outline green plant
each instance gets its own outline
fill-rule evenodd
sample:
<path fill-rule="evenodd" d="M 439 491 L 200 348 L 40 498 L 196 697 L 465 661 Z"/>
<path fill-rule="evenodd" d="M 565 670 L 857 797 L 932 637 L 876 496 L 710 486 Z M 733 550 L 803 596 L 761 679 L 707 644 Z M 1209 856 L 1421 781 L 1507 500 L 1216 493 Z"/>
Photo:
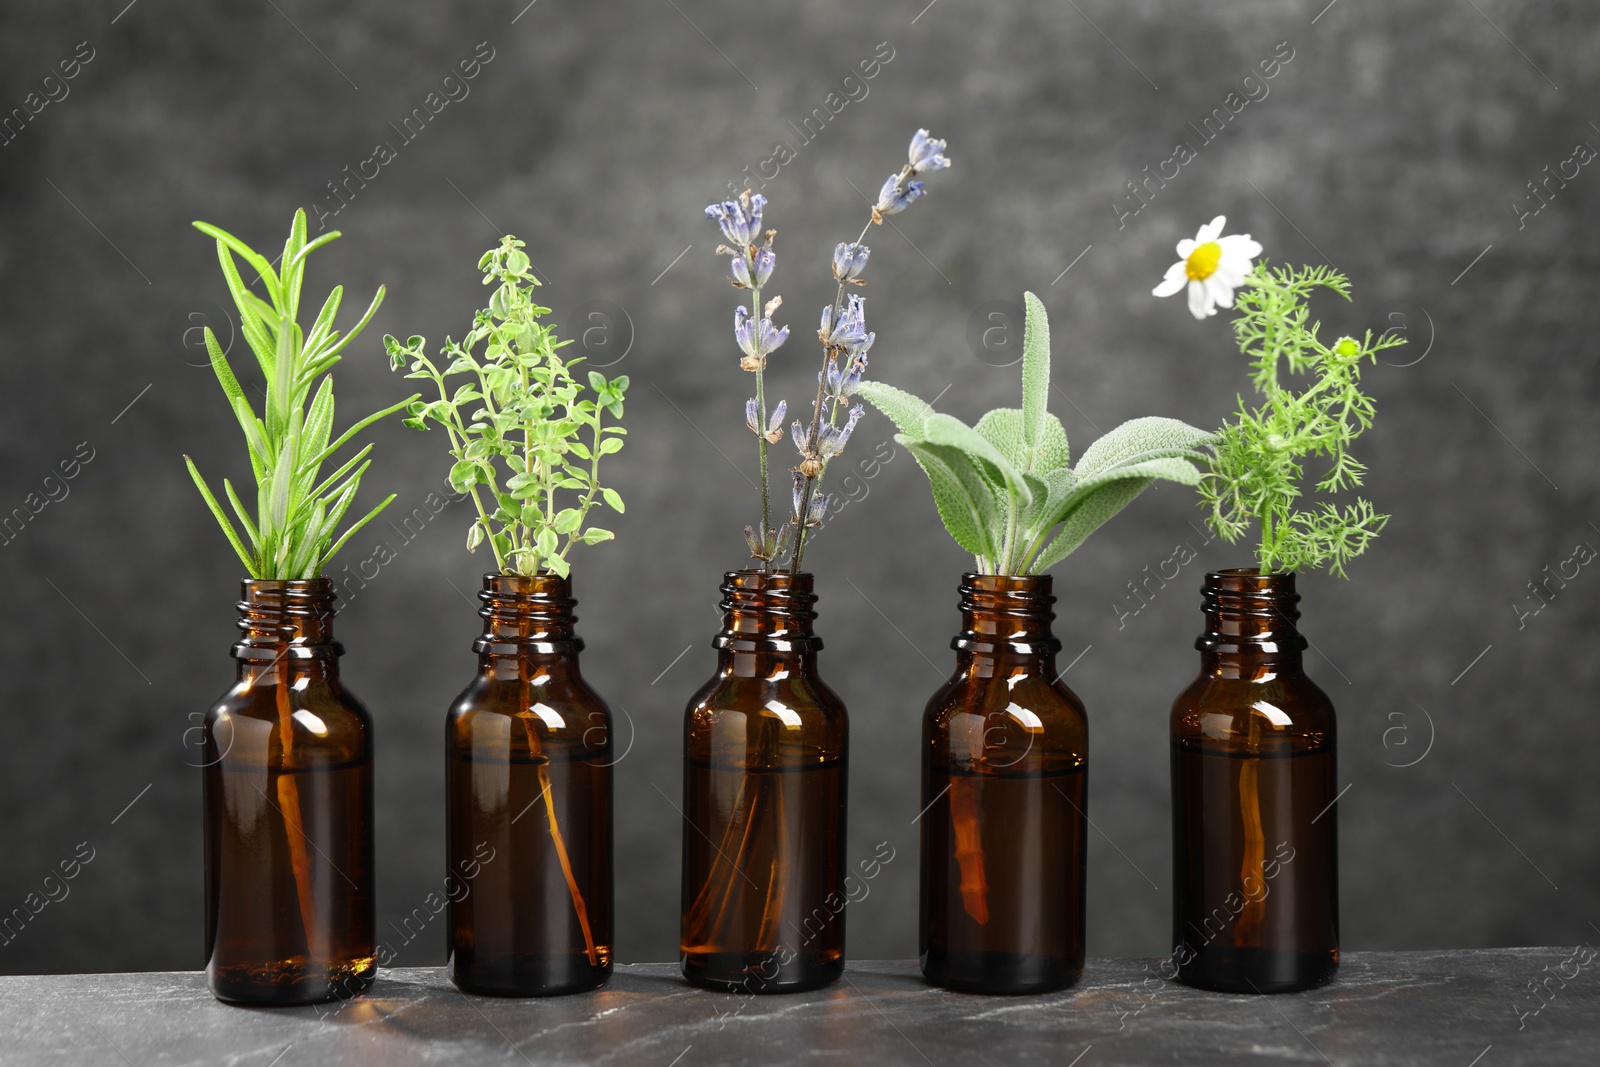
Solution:
<path fill-rule="evenodd" d="M 411 364 L 407 377 L 434 382 L 438 400 L 411 403 L 406 425 L 424 431 L 429 420 L 445 427 L 454 461 L 449 478 L 454 490 L 471 495 L 477 512 L 466 541 L 470 552 L 487 540 L 501 573 L 532 575 L 548 570 L 564 577 L 569 574 L 568 552 L 575 543 L 594 544 L 614 538 L 610 530 L 583 527 L 587 514 L 602 500 L 620 514 L 625 504 L 615 489 L 599 484 L 600 457 L 622 450 L 623 427 L 602 425 L 603 412 L 620 420 L 629 379 L 625 374 L 609 380 L 594 370 L 586 376 L 592 399 L 571 373 L 582 357 L 565 360 L 558 350 L 571 342 L 556 340 L 554 328 L 538 321 L 551 311 L 533 300 L 534 289 L 542 283 L 531 273 L 523 242 L 508 234 L 479 260 L 484 285 L 497 285 L 487 308 L 476 312 L 472 328 L 459 344 L 448 337 L 439 353 L 443 370 L 425 354 L 426 338 L 412 335 L 403 345 L 391 335 L 384 338 L 395 371 Z M 451 391 L 449 378 L 466 378 Z"/>
<path fill-rule="evenodd" d="M 952 538 L 976 557 L 977 570 L 982 574 L 1021 575 L 1041 573 L 1076 549 L 1084 539 L 1159 478 L 1194 485 L 1201 477 L 1193 462 L 1206 459 L 1201 450 L 1213 435 L 1173 419 L 1150 417 L 1129 420 L 1092 444 L 1072 467 L 1066 434 L 1061 422 L 1047 411 L 1050 365 L 1048 322 L 1044 306 L 1034 294 L 1026 293 L 1022 408 L 993 409 L 972 428 L 904 391 L 876 382 L 862 382 L 858 390 L 897 426 L 896 440 L 911 452 L 928 476 L 939 513 Z"/>
<path fill-rule="evenodd" d="M 1251 410 L 1241 396 L 1235 420 L 1222 426 L 1199 491 L 1212 529 L 1230 543 L 1242 538 L 1253 519 L 1261 525 L 1257 561 L 1262 572 L 1283 572 L 1325 566 L 1334 574 L 1345 578 L 1345 564 L 1366 549 L 1388 520 L 1363 498 L 1342 507 L 1326 501 L 1310 509 L 1297 508 L 1306 457 L 1325 458 L 1328 471 L 1314 484 L 1317 492 L 1332 492 L 1361 486 L 1365 466 L 1348 453 L 1349 444 L 1373 423 L 1374 403 L 1360 389 L 1360 364 L 1404 342 L 1404 337 L 1367 332 L 1361 342 L 1346 335 L 1327 347 L 1318 338 L 1320 323 L 1308 324 L 1310 296 L 1322 288 L 1350 299 L 1348 278 L 1330 267 L 1271 267 L 1257 265 L 1237 294 L 1234 330 L 1241 352 L 1250 359 L 1252 383 L 1265 402 Z M 1280 368 L 1315 379 L 1296 394 L 1280 382 Z"/>
<path fill-rule="evenodd" d="M 394 500 L 393 493 L 333 541 L 333 535 L 354 498 L 361 477 L 369 465 L 370 442 L 326 477 L 319 477 L 322 465 L 364 428 L 409 404 L 414 397 L 364 418 L 330 443 L 334 409 L 331 368 L 341 359 L 339 354 L 365 328 L 384 298 L 381 285 L 361 320 L 344 336 L 332 326 L 344 293 L 340 285 L 331 291 L 307 334 L 297 320 L 305 266 L 310 253 L 341 235 L 335 230 L 307 242 L 305 212 L 297 209 L 281 260 L 281 274 L 262 256 L 239 239 L 213 225 L 197 221 L 193 226 L 216 240 L 219 261 L 239 315 L 239 326 L 265 377 L 266 396 L 261 417 L 256 415 L 209 326 L 203 336 L 216 375 L 245 436 L 257 489 L 256 516 L 252 519 L 228 479 L 223 480 L 225 495 L 248 539 L 248 548 L 189 456 L 183 456 L 194 482 L 252 579 L 313 579 L 352 535 Z M 252 293 L 239 274 L 235 253 L 256 272 L 267 298 Z M 307 410 L 312 383 L 323 378 Z"/>

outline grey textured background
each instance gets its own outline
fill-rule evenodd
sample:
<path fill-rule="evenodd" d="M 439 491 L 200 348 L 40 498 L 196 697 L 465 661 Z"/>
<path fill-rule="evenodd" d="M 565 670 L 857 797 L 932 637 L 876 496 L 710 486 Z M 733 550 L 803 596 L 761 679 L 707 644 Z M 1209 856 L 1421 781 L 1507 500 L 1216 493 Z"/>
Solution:
<path fill-rule="evenodd" d="M 1372 466 L 1369 495 L 1395 518 L 1350 582 L 1304 581 L 1309 666 L 1341 713 L 1344 930 L 1348 949 L 1577 943 L 1600 921 L 1595 703 L 1600 576 L 1587 566 L 1519 629 L 1527 583 L 1600 538 L 1594 232 L 1599 177 L 1586 168 L 1522 225 L 1510 205 L 1584 140 L 1594 145 L 1600 14 L 1578 3 L 1445 2 L 979 3 L 961 0 L 756 5 L 710 0 L 617 4 L 243 2 L 225 5 L 10 2 L 0 14 L 0 105 L 8 114 L 86 39 L 95 58 L 0 154 L 0 509 L 16 507 L 84 440 L 95 457 L 17 538 L 1 547 L 4 742 L 0 746 L 0 912 L 16 907 L 83 840 L 96 858 L 0 955 L 0 971 L 190 968 L 201 964 L 199 791 L 183 732 L 228 683 L 237 566 L 183 472 L 180 453 L 195 452 L 213 477 L 244 471 L 244 450 L 213 379 L 182 342 L 187 319 L 228 303 L 210 244 L 187 225 L 203 217 L 271 249 L 297 205 L 311 206 L 483 41 L 495 58 L 334 220 L 346 237 L 314 260 L 308 287 L 390 292 L 373 331 L 339 369 L 345 420 L 404 394 L 377 345 L 382 332 L 460 335 L 482 295 L 473 265 L 503 227 L 524 236 L 563 323 L 593 300 L 623 307 L 632 323 L 630 445 L 608 468 L 630 505 L 615 542 L 578 561 L 586 670 L 635 735 L 618 775 L 619 958 L 662 961 L 675 956 L 679 819 L 657 790 L 676 798 L 682 706 L 711 668 L 714 589 L 756 507 L 742 476 L 753 464 L 730 331 L 733 302 L 702 210 L 746 164 L 755 165 L 884 41 L 894 57 L 767 188 L 791 343 L 775 358 L 774 391 L 800 403 L 813 373 L 812 329 L 833 242 L 855 235 L 871 194 L 921 124 L 948 138 L 955 165 L 892 230 L 875 231 L 869 300 L 876 374 L 969 419 L 1016 396 L 1018 371 L 979 360 L 964 339 L 975 308 L 1034 289 L 1053 314 L 1057 410 L 1078 448 L 1124 418 L 1155 413 L 1215 424 L 1246 382 L 1223 317 L 1197 324 L 1178 301 L 1150 298 L 1179 240 L 1219 212 L 1282 260 L 1335 263 L 1356 281 L 1354 306 L 1319 308 L 1330 329 L 1405 328 L 1416 344 L 1367 376 L 1381 415 L 1358 451 Z M 1162 485 L 1056 569 L 1062 639 L 1092 720 L 1090 953 L 1157 955 L 1166 941 L 1169 880 L 1166 711 L 1196 668 L 1197 590 L 1204 568 L 1246 563 L 1246 550 L 1200 545 L 1192 497 Z M 899 853 L 849 919 L 854 956 L 904 957 L 915 953 L 915 742 L 922 705 L 948 667 L 962 554 L 938 527 L 923 478 L 903 453 L 883 468 L 815 546 L 826 674 L 853 712 L 852 853 L 889 840 Z M 471 590 L 484 563 L 461 550 L 467 516 L 454 509 L 409 542 L 380 526 L 339 561 L 355 565 L 386 539 L 399 553 L 341 614 L 346 677 L 378 722 L 380 918 L 407 914 L 442 877 L 442 714 L 473 668 Z M 1181 139 L 1284 40 L 1294 57 L 1213 143 L 1120 230 L 1112 201 Z M 441 440 L 384 425 L 366 496 L 394 489 L 408 511 L 445 477 Z M 1201 556 L 1121 627 L 1113 604 L 1181 541 Z M 890 430 L 869 414 L 846 460 L 866 457 Z M 442 959 L 440 931 L 400 953 L 408 965 Z"/>

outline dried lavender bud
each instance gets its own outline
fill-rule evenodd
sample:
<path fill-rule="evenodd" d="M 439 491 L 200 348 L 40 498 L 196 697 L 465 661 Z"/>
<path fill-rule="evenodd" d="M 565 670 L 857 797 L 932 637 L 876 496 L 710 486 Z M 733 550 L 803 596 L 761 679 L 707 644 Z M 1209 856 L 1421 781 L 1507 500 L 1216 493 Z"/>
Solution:
<path fill-rule="evenodd" d="M 916 132 L 910 143 L 908 155 L 910 168 L 913 174 L 945 169 L 950 166 L 950 160 L 943 155 L 946 145 L 946 140 L 931 138 L 925 128 Z"/>
<path fill-rule="evenodd" d="M 845 447 L 856 425 L 864 413 L 864 408 L 858 404 L 851 408 L 846 424 L 842 426 L 833 426 L 825 425 L 819 428 L 817 453 L 824 462 L 839 454 Z"/>
<path fill-rule="evenodd" d="M 747 191 L 736 200 L 725 201 L 707 206 L 705 213 L 707 218 L 717 222 L 725 239 L 737 249 L 744 249 L 754 244 L 762 231 L 762 212 L 767 198 L 758 194 L 753 196 Z"/>
<path fill-rule="evenodd" d="M 751 317 L 750 309 L 740 304 L 735 310 L 735 337 L 739 346 L 751 361 L 764 361 L 764 357 L 774 351 L 786 341 L 789 332 L 787 326 L 777 330 L 769 317 L 762 317 L 758 322 Z"/>
<path fill-rule="evenodd" d="M 839 359 L 830 360 L 822 376 L 826 397 L 841 402 L 853 396 L 859 388 L 867 363 L 864 353 L 874 335 L 868 334 L 868 344 L 848 363 L 850 369 L 846 371 L 842 370 L 843 365 Z"/>
<path fill-rule="evenodd" d="M 840 283 L 857 281 L 864 272 L 870 253 L 868 246 L 857 243 L 841 243 L 836 246 L 833 259 L 833 275 Z"/>
<path fill-rule="evenodd" d="M 769 443 L 777 443 L 782 437 L 781 425 L 787 410 L 786 400 L 780 400 L 776 407 L 771 414 L 764 436 Z"/>
<path fill-rule="evenodd" d="M 822 314 L 819 336 L 825 345 L 843 349 L 852 355 L 870 346 L 873 336 L 865 331 L 864 314 L 864 298 L 857 294 L 851 294 L 835 320 L 833 306 L 826 307 Z"/>
<path fill-rule="evenodd" d="M 900 213 L 925 194 L 923 183 L 918 181 L 909 181 L 902 184 L 902 177 L 897 174 L 891 175 L 881 188 L 878 200 L 873 209 L 876 215 L 886 216 Z"/>

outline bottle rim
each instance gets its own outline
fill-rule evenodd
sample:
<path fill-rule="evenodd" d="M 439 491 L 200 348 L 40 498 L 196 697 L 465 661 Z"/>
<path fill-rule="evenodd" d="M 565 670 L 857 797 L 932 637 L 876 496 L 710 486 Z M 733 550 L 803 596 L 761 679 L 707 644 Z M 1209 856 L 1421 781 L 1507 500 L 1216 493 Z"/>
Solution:
<path fill-rule="evenodd" d="M 510 656 L 529 654 L 564 655 L 581 652 L 586 645 L 573 629 L 578 619 L 573 610 L 579 601 L 572 595 L 572 577 L 546 572 L 530 575 L 493 572 L 482 575 L 482 589 L 476 594 L 481 604 L 477 613 L 485 622 L 485 629 L 473 642 L 472 649 L 481 655 Z M 526 636 L 505 633 L 503 629 L 491 632 L 495 623 L 514 624 L 521 619 L 535 625 L 543 624 L 546 628 Z M 550 631 L 554 626 L 568 632 L 552 635 Z"/>

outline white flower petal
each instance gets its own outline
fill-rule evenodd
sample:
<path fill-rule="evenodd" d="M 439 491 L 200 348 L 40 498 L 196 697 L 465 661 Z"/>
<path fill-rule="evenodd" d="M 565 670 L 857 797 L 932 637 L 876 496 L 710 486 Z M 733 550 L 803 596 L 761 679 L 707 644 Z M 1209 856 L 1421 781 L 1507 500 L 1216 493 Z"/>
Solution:
<path fill-rule="evenodd" d="M 1233 287 L 1213 273 L 1206 281 L 1209 298 L 1222 307 L 1229 308 L 1233 306 Z"/>
<path fill-rule="evenodd" d="M 1190 282 L 1188 290 L 1188 308 L 1195 318 L 1201 320 L 1215 314 L 1215 308 L 1208 296 L 1206 286 L 1201 282 Z"/>
<path fill-rule="evenodd" d="M 1239 288 L 1244 284 L 1245 278 L 1238 276 L 1226 276 L 1220 273 L 1215 273 L 1206 281 L 1213 282 L 1230 292 Z M 1225 303 L 1224 301 L 1224 306 L 1232 306 Z"/>
<path fill-rule="evenodd" d="M 1182 259 L 1186 259 L 1194 250 L 1198 245 L 1197 241 L 1189 239 L 1179 241 L 1176 247 L 1176 254 Z"/>
<path fill-rule="evenodd" d="M 1200 229 L 1196 238 L 1197 243 L 1202 244 L 1216 240 L 1221 233 L 1226 221 L 1225 216 L 1218 215 L 1211 222 Z"/>
<path fill-rule="evenodd" d="M 1187 280 L 1185 265 L 1182 261 L 1174 264 L 1169 268 L 1160 284 L 1152 290 L 1152 295 L 1159 297 L 1171 296 L 1181 290 Z"/>
<path fill-rule="evenodd" d="M 1224 249 L 1225 254 L 1232 254 L 1241 255 L 1248 258 L 1253 258 L 1260 255 L 1263 250 L 1262 246 L 1247 234 L 1241 235 L 1230 235 L 1220 238 L 1218 242 Z"/>
<path fill-rule="evenodd" d="M 1231 259 L 1225 256 L 1219 263 L 1217 268 L 1212 276 L 1224 279 L 1232 287 L 1238 287 L 1251 272 L 1251 264 L 1249 260 Z"/>
<path fill-rule="evenodd" d="M 1230 264 L 1250 264 L 1254 257 L 1235 246 L 1231 247 L 1222 242 L 1222 253 L 1219 257 L 1219 263 Z"/>

